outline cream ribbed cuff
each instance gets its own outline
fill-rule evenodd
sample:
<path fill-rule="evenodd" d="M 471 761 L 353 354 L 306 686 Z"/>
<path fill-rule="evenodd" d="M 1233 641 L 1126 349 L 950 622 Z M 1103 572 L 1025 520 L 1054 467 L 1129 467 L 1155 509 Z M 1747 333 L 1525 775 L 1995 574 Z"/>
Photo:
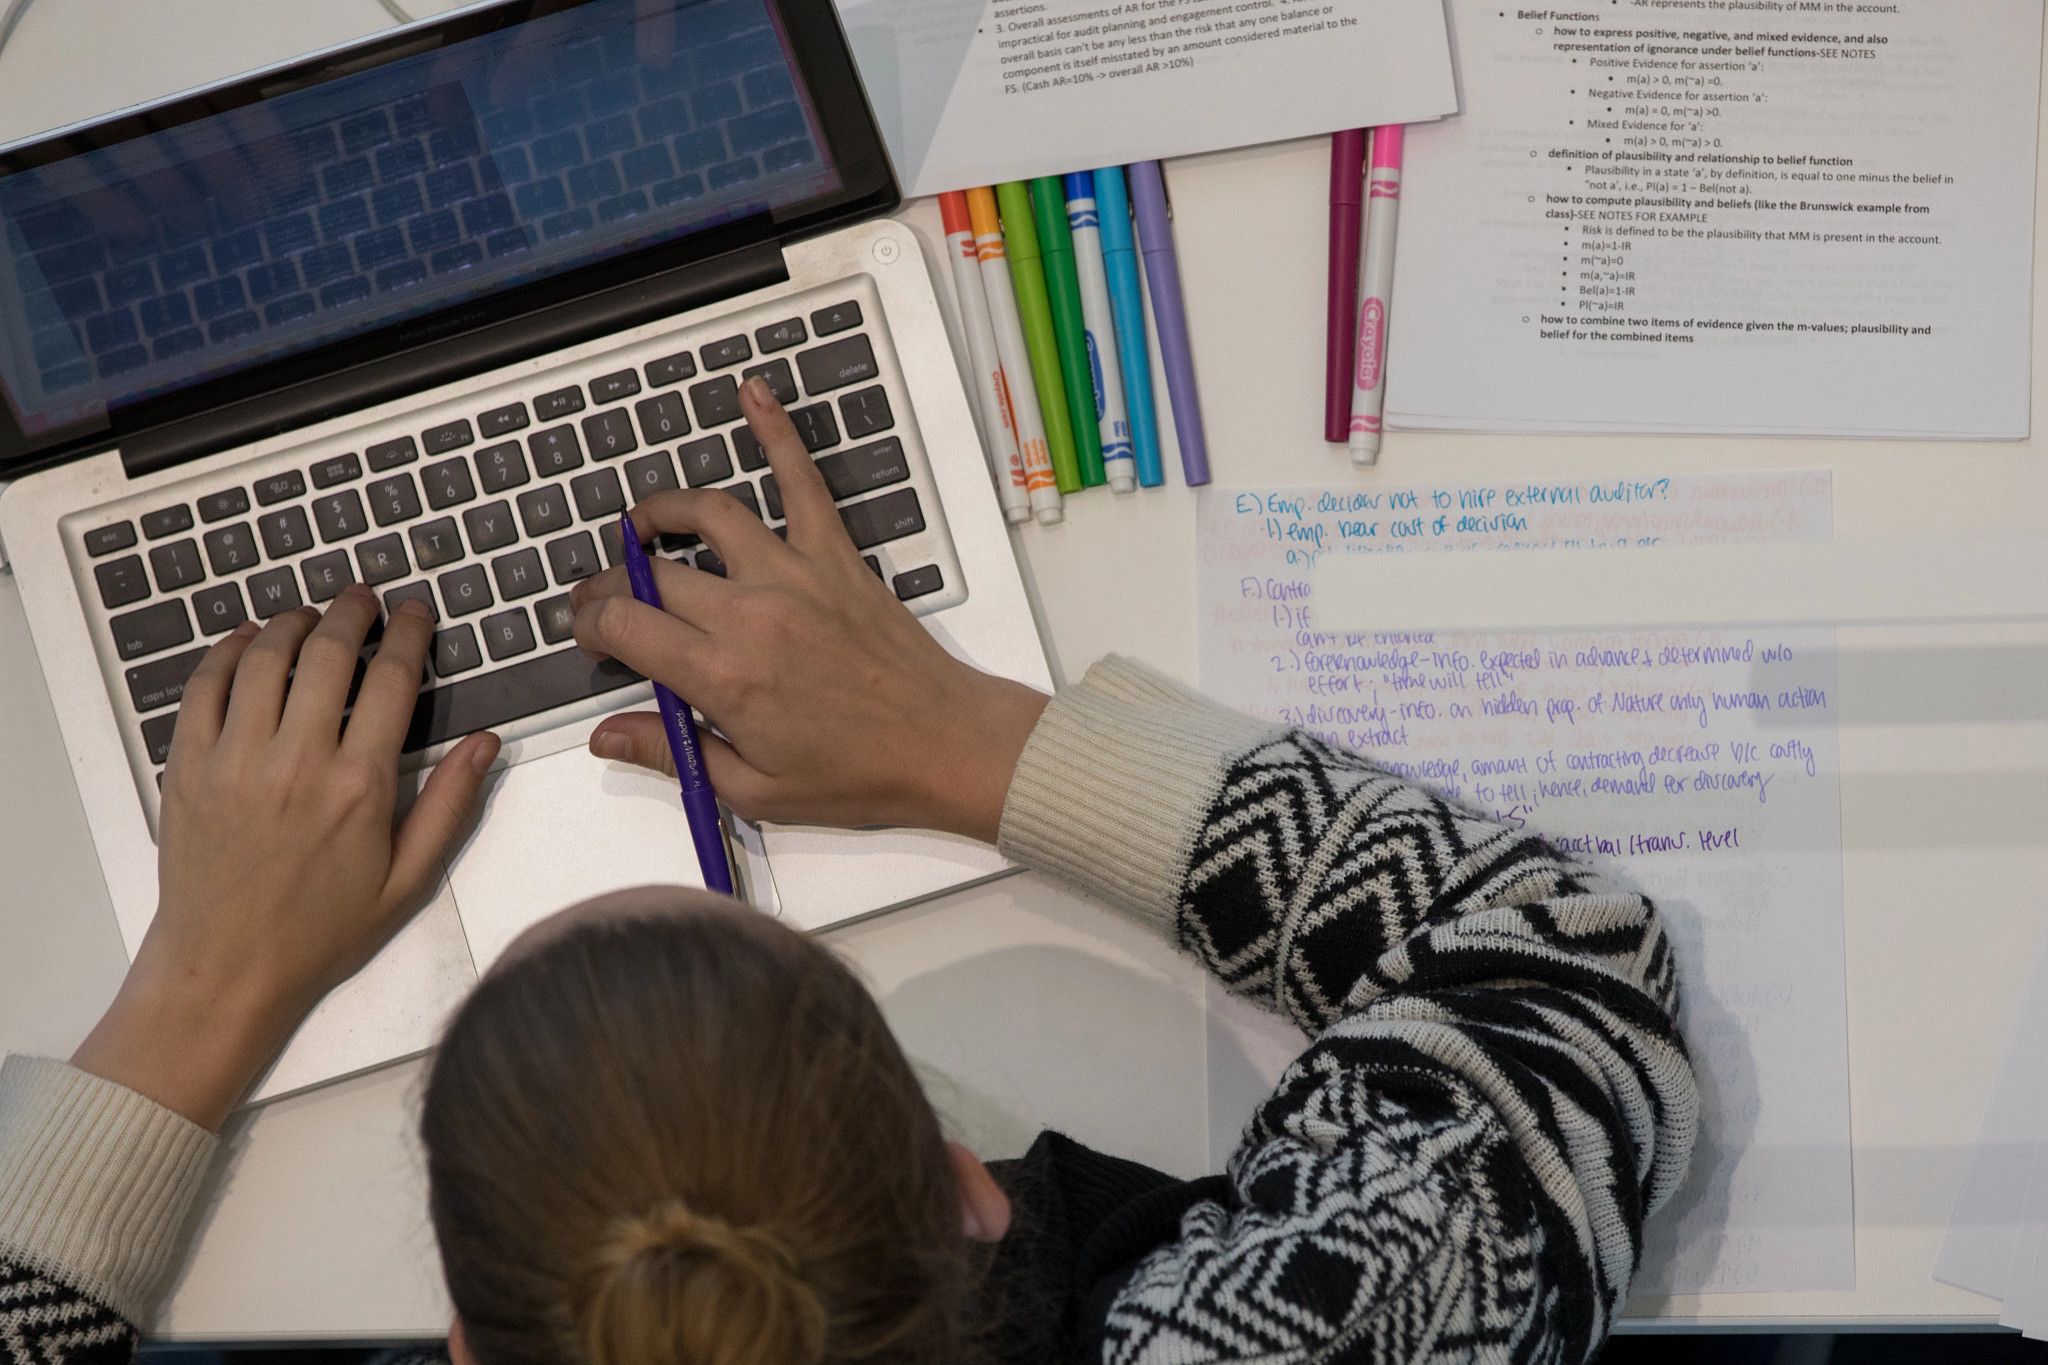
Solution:
<path fill-rule="evenodd" d="M 10 1056 L 0 1068 L 0 1252 L 112 1308 L 142 1328 L 149 1324 L 177 1260 L 184 1223 L 202 1190 L 219 1141 L 211 1132 L 123 1086 L 50 1059 Z"/>
<path fill-rule="evenodd" d="M 997 845 L 1009 859 L 1061 876 L 1166 930 L 1171 924 L 1194 839 L 1217 793 L 1225 763 L 1285 730 L 1223 708 L 1142 665 L 1113 655 L 1094 666 L 1080 683 L 1062 692 L 1048 705 L 1025 747 L 1006 798 Z"/>

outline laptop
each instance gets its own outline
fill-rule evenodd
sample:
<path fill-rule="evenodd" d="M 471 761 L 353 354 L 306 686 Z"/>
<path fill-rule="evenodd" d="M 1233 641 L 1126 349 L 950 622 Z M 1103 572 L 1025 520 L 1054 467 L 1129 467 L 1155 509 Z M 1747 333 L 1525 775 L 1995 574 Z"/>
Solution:
<path fill-rule="evenodd" d="M 506 740 L 478 827 L 421 916 L 312 1015 L 255 1095 L 270 1098 L 423 1051 L 479 973 L 524 926 L 579 897 L 637 881 L 701 879 L 671 784 L 595 761 L 582 746 L 602 716 L 650 702 L 644 679 L 581 655 L 570 636 L 568 588 L 620 558 L 616 515 L 635 500 L 679 486 L 724 489 L 774 527 L 784 509 L 735 402 L 739 381 L 760 373 L 789 408 L 867 564 L 955 655 L 1044 689 L 1051 680 L 920 245 L 889 213 L 899 193 L 830 0 L 511 0 L 480 5 L 0 150 L 0 529 L 124 940 L 132 955 L 154 912 L 158 794 L 183 684 L 208 646 L 242 620 L 327 601 L 354 581 L 434 607 L 438 634 L 403 762 L 413 781 L 465 734 L 490 727 Z M 748 899 L 809 931 L 1003 872 L 993 851 L 932 833 L 734 827 Z M 711 548 L 680 536 L 656 552 L 722 574 Z"/>

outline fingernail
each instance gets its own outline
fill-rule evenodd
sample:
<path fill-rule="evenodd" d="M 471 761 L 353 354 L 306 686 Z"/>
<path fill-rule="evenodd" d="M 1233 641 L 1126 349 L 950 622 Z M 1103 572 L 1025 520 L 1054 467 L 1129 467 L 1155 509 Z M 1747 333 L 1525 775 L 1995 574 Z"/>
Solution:
<path fill-rule="evenodd" d="M 498 755 L 502 746 L 500 738 L 493 734 L 487 734 L 473 749 L 470 761 L 472 769 L 479 774 L 485 773 Z M 416 602 L 408 605 L 418 605 Z"/>
<path fill-rule="evenodd" d="M 403 614 L 425 619 L 431 619 L 432 613 L 428 605 L 416 598 L 407 598 L 401 602 L 397 610 L 397 614 Z"/>
<path fill-rule="evenodd" d="M 630 744 L 624 736 L 614 731 L 602 731 L 592 737 L 591 750 L 597 757 L 621 762 L 630 755 Z"/>
<path fill-rule="evenodd" d="M 255 636 L 261 628 L 257 621 L 250 619 L 239 623 L 234 631 L 235 635 L 246 638 Z"/>
<path fill-rule="evenodd" d="M 747 378 L 742 387 L 744 392 L 756 404 L 767 405 L 773 402 L 773 395 L 764 377 L 758 375 Z"/>
<path fill-rule="evenodd" d="M 368 585 L 361 583 L 354 583 L 349 586 L 346 591 L 360 598 L 367 598 L 373 602 L 377 600 L 374 592 Z"/>

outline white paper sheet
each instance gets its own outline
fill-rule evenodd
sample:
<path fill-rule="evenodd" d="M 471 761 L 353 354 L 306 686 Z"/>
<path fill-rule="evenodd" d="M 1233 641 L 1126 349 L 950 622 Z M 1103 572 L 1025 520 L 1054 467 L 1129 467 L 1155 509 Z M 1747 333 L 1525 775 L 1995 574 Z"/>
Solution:
<path fill-rule="evenodd" d="M 898 173 L 909 195 L 920 195 L 1029 177 L 1249 145 L 1383 122 L 1431 120 L 1454 111 L 1456 99 L 1442 0 L 838 0 L 840 13 Z"/>
<path fill-rule="evenodd" d="M 1201 680 L 1209 694 L 1254 713 L 1303 726 L 1479 808 L 1532 827 L 1646 889 L 1661 907 L 1679 955 L 1686 1031 L 1703 1087 L 1703 1120 L 1690 1180 L 1650 1227 L 1637 1289 L 1681 1293 L 1850 1289 L 1854 1272 L 1833 632 L 1808 629 L 1385 636 L 1320 634 L 1309 572 L 1314 556 L 1399 549 L 1468 552 L 1532 546 L 1824 539 L 1831 533 L 1831 482 L 1825 471 L 1373 489 L 1204 490 L 1200 504 Z M 1275 1076 L 1285 1031 L 1227 1013 L 1210 1030 L 1212 1135 L 1234 1132 Z"/>
<path fill-rule="evenodd" d="M 1464 112 L 1409 137 L 1389 359 L 1388 414 L 1398 425 L 1455 429 L 1709 431 L 2020 438 L 2028 433 L 2029 319 L 2042 0 L 1864 6 L 1702 6 L 1664 13 L 1640 5 L 1502 9 L 1494 0 L 1449 0 Z"/>

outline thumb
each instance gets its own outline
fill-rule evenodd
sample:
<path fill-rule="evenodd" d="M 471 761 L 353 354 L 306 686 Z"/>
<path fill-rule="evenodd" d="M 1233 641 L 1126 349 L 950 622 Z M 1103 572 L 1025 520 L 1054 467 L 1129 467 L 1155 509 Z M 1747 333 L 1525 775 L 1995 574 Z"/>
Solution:
<path fill-rule="evenodd" d="M 609 717 L 593 732 L 589 746 L 592 753 L 601 758 L 630 764 L 670 778 L 676 777 L 676 763 L 667 743 L 665 728 L 658 712 L 628 712 Z M 770 781 L 736 752 L 727 741 L 700 724 L 698 742 L 705 769 L 721 803 L 745 820 L 762 819 Z"/>
<path fill-rule="evenodd" d="M 387 904 L 409 908 L 438 876 L 446 853 L 469 823 L 482 783 L 501 746 L 497 735 L 484 732 L 472 735 L 444 757 L 429 776 L 396 833 L 385 898 Z"/>

